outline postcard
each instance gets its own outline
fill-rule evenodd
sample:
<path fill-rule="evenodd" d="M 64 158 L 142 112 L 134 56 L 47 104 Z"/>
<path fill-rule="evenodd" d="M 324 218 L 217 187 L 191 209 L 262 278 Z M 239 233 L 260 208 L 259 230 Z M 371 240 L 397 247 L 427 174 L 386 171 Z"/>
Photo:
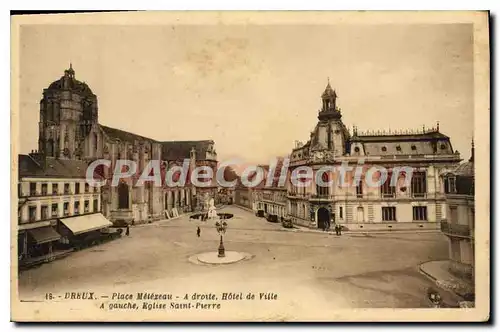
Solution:
<path fill-rule="evenodd" d="M 490 107 L 489 12 L 328 12 L 165 12 L 14 15 L 12 19 L 11 198 L 11 320 L 18 322 L 300 322 L 488 321 L 490 316 L 490 177 Z"/>

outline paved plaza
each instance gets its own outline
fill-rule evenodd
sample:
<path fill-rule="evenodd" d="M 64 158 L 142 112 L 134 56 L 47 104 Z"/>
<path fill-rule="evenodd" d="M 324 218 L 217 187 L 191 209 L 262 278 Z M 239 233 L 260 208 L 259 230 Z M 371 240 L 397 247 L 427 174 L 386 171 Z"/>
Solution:
<path fill-rule="evenodd" d="M 441 233 L 393 233 L 377 234 L 349 233 L 339 237 L 331 234 L 304 232 L 284 229 L 280 224 L 270 223 L 239 207 L 230 206 L 222 210 L 235 215 L 227 221 L 229 225 L 224 240 L 226 250 L 248 253 L 254 256 L 250 259 L 227 265 L 205 265 L 191 263 L 188 257 L 204 252 L 217 251 L 219 238 L 213 222 L 203 222 L 183 216 L 174 220 L 166 220 L 131 228 L 130 236 L 74 253 L 66 258 L 22 272 L 19 278 L 19 289 L 21 300 L 39 300 L 48 292 L 62 294 L 66 292 L 87 291 L 109 294 L 113 292 L 168 292 L 176 294 L 212 292 L 270 292 L 278 295 L 277 301 L 255 303 L 245 302 L 237 307 L 241 312 L 265 320 L 293 319 L 297 312 L 312 317 L 320 311 L 324 314 L 350 308 L 423 308 L 431 306 L 426 298 L 426 289 L 435 284 L 418 272 L 418 265 L 425 261 L 446 259 L 448 251 L 447 242 Z M 445 303 L 452 305 L 457 301 L 452 294 L 442 293 Z M 201 227 L 201 236 L 197 238 L 196 227 Z M 242 310 L 253 305 L 250 311 Z"/>

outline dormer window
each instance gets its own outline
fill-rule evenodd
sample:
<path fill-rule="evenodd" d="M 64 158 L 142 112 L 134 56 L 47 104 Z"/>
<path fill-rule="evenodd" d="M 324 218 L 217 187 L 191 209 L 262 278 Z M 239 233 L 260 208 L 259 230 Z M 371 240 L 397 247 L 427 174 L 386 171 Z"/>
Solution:
<path fill-rule="evenodd" d="M 396 148 L 397 151 L 400 152 L 401 152 L 401 146 L 399 145 L 397 145 Z"/>
<path fill-rule="evenodd" d="M 445 144 L 441 144 L 440 147 L 443 151 L 444 150 L 446 149 L 446 145 Z"/>
<path fill-rule="evenodd" d="M 360 151 L 359 147 L 355 147 L 354 150 L 355 153 L 359 153 Z"/>
<path fill-rule="evenodd" d="M 388 151 L 387 150 L 387 147 L 384 146 L 380 149 L 384 152 Z"/>
<path fill-rule="evenodd" d="M 411 148 L 412 151 L 416 151 L 417 149 L 415 145 L 412 145 Z"/>

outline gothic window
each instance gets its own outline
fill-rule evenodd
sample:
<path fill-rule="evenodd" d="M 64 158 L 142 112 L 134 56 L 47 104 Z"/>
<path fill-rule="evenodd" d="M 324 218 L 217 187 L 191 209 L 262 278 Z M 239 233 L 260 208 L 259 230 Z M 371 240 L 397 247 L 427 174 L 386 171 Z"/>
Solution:
<path fill-rule="evenodd" d="M 98 148 L 98 138 L 97 134 L 94 133 L 94 153 L 97 154 Z"/>
<path fill-rule="evenodd" d="M 54 120 L 53 113 L 53 109 L 54 108 L 50 107 L 46 109 L 46 120 L 48 121 L 52 121 Z M 52 107 L 52 104 L 48 104 L 51 105 Z"/>
<path fill-rule="evenodd" d="M 427 207 L 423 206 L 414 206 L 413 209 L 413 220 L 416 221 L 426 221 L 427 219 Z"/>
<path fill-rule="evenodd" d="M 121 182 L 118 186 L 118 200 L 119 200 L 118 204 L 118 208 L 121 209 L 129 209 L 129 189 L 127 184 L 123 182 Z"/>
<path fill-rule="evenodd" d="M 396 219 L 396 207 L 382 207 L 382 220 L 385 221 L 395 221 Z"/>
<path fill-rule="evenodd" d="M 412 195 L 415 197 L 424 197 L 427 191 L 426 184 L 426 172 L 413 172 L 413 174 L 411 180 L 411 185 Z"/>
<path fill-rule="evenodd" d="M 51 139 L 49 139 L 47 145 L 47 155 L 50 156 L 54 156 L 54 141 Z"/>

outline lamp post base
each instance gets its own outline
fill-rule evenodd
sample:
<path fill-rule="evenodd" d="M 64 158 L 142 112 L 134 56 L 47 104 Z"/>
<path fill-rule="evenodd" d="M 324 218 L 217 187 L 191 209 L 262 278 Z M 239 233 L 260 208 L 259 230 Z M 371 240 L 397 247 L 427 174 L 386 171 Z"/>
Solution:
<path fill-rule="evenodd" d="M 225 257 L 225 250 L 223 242 L 223 238 L 221 234 L 220 241 L 220 242 L 218 250 L 218 257 Z"/>

